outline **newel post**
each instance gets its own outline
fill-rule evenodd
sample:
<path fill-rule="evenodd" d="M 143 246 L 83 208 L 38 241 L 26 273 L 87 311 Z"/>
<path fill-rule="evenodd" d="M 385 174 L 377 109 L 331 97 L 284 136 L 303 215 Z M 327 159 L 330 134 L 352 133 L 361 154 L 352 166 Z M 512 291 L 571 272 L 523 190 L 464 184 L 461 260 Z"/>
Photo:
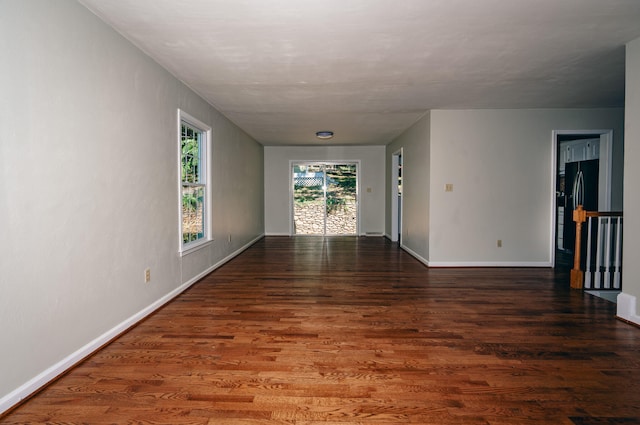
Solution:
<path fill-rule="evenodd" d="M 584 273 L 580 268 L 581 256 L 581 243 L 582 225 L 586 220 L 586 212 L 582 205 L 578 205 L 576 209 L 573 212 L 573 220 L 576 224 L 574 259 L 574 265 L 570 276 L 571 280 L 570 285 L 572 289 L 583 289 Z"/>

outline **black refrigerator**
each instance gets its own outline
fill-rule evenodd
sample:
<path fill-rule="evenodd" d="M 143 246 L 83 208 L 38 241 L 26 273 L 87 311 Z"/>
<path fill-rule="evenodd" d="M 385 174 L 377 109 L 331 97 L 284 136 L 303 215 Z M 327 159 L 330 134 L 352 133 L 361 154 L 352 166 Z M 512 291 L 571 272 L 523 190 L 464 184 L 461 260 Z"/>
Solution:
<path fill-rule="evenodd" d="M 584 161 L 565 163 L 565 204 L 564 213 L 563 242 L 564 248 L 573 252 L 575 248 L 575 223 L 573 220 L 573 212 L 578 205 L 582 205 L 585 210 L 590 211 L 598 211 L 599 162 L 598 158 Z M 582 230 L 586 230 L 585 225 Z"/>

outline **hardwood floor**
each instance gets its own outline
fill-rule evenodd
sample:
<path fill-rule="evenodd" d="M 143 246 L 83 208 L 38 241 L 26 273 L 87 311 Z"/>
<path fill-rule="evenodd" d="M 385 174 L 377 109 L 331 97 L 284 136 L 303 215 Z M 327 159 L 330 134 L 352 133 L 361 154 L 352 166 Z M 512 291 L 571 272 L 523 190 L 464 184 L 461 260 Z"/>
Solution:
<path fill-rule="evenodd" d="M 402 424 L 533 424 L 580 425 L 640 423 L 640 330 L 615 319 L 615 304 L 569 288 L 568 276 L 549 269 L 428 269 L 384 238 L 267 237 L 186 291 L 182 295 L 0 420 L 1 424 L 31 423 L 146 424 Z"/>

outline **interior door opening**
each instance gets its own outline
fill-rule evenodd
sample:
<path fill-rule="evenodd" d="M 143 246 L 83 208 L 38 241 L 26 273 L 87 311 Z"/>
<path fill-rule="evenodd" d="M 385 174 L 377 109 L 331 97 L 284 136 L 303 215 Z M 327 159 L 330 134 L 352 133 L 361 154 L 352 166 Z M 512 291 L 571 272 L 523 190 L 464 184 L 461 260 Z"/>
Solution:
<path fill-rule="evenodd" d="M 610 130 L 604 131 L 554 131 L 554 147 L 556 155 L 554 217 L 555 221 L 553 254 L 555 267 L 569 269 L 573 267 L 573 263 L 575 247 L 575 224 L 573 220 L 573 211 L 579 204 L 589 211 L 609 211 L 611 207 L 611 187 L 610 189 L 612 134 Z"/>
<path fill-rule="evenodd" d="M 390 185 L 391 189 L 391 242 L 397 242 L 402 246 L 402 209 L 403 205 L 402 190 L 402 170 L 403 164 L 402 149 L 392 154 L 392 164 L 391 181 Z"/>
<path fill-rule="evenodd" d="M 292 164 L 292 191 L 293 235 L 358 235 L 358 162 L 302 162 Z"/>

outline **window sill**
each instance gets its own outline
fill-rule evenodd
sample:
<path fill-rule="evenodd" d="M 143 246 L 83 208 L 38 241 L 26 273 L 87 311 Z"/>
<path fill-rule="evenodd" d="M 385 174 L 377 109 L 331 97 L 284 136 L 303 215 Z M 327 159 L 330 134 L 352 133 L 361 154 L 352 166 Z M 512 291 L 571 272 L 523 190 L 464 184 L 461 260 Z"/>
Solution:
<path fill-rule="evenodd" d="M 195 245 L 192 245 L 188 247 L 182 249 L 182 250 L 178 252 L 181 257 L 192 253 L 200 250 L 209 246 L 213 243 L 213 239 L 208 239 L 210 240 L 203 241 Z"/>

